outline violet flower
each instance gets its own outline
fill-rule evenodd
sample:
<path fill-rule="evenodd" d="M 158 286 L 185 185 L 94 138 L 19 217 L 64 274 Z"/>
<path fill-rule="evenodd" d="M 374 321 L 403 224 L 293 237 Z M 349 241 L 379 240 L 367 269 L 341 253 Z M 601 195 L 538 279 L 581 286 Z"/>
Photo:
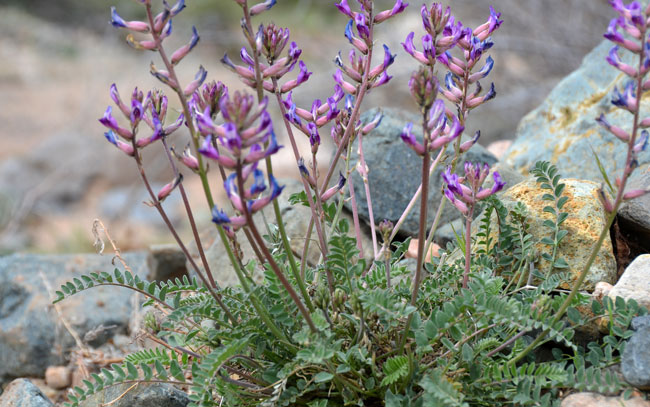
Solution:
<path fill-rule="evenodd" d="M 375 24 L 379 24 L 396 15 L 404 11 L 408 7 L 409 3 L 405 3 L 401 0 L 397 0 L 394 5 L 392 9 L 386 10 L 380 12 L 375 15 L 373 20 Z"/>

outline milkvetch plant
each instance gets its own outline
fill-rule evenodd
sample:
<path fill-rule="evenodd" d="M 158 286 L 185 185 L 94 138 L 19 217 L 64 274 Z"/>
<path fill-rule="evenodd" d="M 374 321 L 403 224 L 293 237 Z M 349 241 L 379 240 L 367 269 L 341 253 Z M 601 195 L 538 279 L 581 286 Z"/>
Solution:
<path fill-rule="evenodd" d="M 591 322 L 573 308 L 588 301 L 576 291 L 568 295 L 554 291 L 569 277 L 564 273 L 548 275 L 538 286 L 513 284 L 525 264 L 534 267 L 526 207 L 522 204 L 508 210 L 495 195 L 506 185 L 496 171 L 492 188 L 482 188 L 490 169 L 482 163 L 458 163 L 479 137 L 461 138 L 471 111 L 495 97 L 495 86 L 480 86 L 496 63 L 487 53 L 493 44 L 491 37 L 504 21 L 491 6 L 486 22 L 474 28 L 463 26 L 442 3 L 423 4 L 419 10 L 424 32 L 416 46 L 415 31 L 402 42 L 403 56 L 376 42 L 376 31 L 406 11 L 409 3 L 398 0 L 388 9 L 377 10 L 373 0 L 339 1 L 333 4 L 345 18 L 343 33 L 351 49 L 334 55 L 333 93 L 315 99 L 310 106 L 297 106 L 293 93 L 303 91 L 312 75 L 290 30 L 271 23 L 252 23 L 274 7 L 275 1 L 232 0 L 241 7 L 244 44 L 236 58 L 225 54 L 220 61 L 252 91 L 232 91 L 222 81 L 207 81 L 208 73 L 201 65 L 192 79 L 179 77 L 175 68 L 200 42 L 199 30 L 193 26 L 188 43 L 170 52 L 164 42 L 172 33 L 172 20 L 186 7 L 183 0 L 171 5 L 163 0 L 160 13 L 156 1 L 139 0 L 146 11 L 147 21 L 128 21 L 111 8 L 111 24 L 128 32 L 126 40 L 134 49 L 156 51 L 160 61 L 149 70 L 177 98 L 182 110 L 174 119 L 168 111 L 168 99 L 162 90 L 132 90 L 130 101 L 123 100 L 114 84 L 109 91 L 113 103 L 99 120 L 107 129 L 105 138 L 132 159 L 150 197 L 149 205 L 159 212 L 187 259 L 194 277 L 159 283 L 145 281 L 128 271 L 92 272 L 62 286 L 57 301 L 94 286 L 111 285 L 134 289 L 147 298 L 145 305 L 162 313 L 162 321 L 149 312 L 143 332 L 161 346 L 127 355 L 125 362 L 97 372 L 67 397 L 74 407 L 91 394 L 118 383 L 157 382 L 178 385 L 188 392 L 193 406 L 341 406 L 345 405 L 378 406 L 559 405 L 558 391 L 569 388 L 616 392 L 627 386 L 604 369 L 618 359 L 632 316 L 645 312 L 632 302 L 605 300 L 591 303 L 595 316 L 612 315 L 610 335 L 583 348 L 572 341 L 575 330 Z M 365 122 L 361 120 L 363 100 L 392 79 L 389 69 L 406 54 L 420 63 L 407 85 L 421 116 L 421 124 L 407 123 L 400 137 L 422 160 L 421 185 L 399 220 L 374 222 L 368 173 L 373 169 L 363 153 L 363 140 L 381 125 L 382 113 Z M 637 7 L 612 1 L 620 16 L 607 32 L 619 44 L 641 56 L 638 69 L 621 64 L 613 51 L 611 62 L 638 80 L 617 94 L 615 102 L 635 115 L 631 134 L 600 120 L 607 129 L 630 145 L 626 170 L 617 185 L 622 192 L 634 164 L 634 155 L 646 142 L 635 142 L 638 127 L 648 127 L 638 114 L 642 77 L 648 69 L 646 47 L 616 35 L 618 26 L 637 39 L 645 39 L 647 15 Z M 290 197 L 292 204 L 309 206 L 311 217 L 302 254 L 293 254 L 277 201 L 284 188 L 274 175 L 271 159 L 280 149 L 278 132 L 286 134 L 305 191 Z M 183 183 L 184 175 L 199 177 L 212 220 L 240 283 L 235 287 L 220 287 L 207 260 Z M 447 200 L 459 210 L 467 222 L 461 248 L 451 245 L 427 265 L 424 258 Z M 163 202 L 174 193 L 180 194 L 200 257 L 198 265 L 169 220 Z M 419 199 L 420 209 L 417 262 L 413 271 L 401 260 L 409 242 L 394 242 L 402 222 Z M 158 192 L 152 189 L 141 150 L 160 148 L 175 177 Z M 373 239 L 372 249 L 363 247 L 351 173 L 357 170 L 364 184 Z M 439 164 L 448 165 L 443 175 L 445 190 L 430 229 L 427 220 L 429 178 Z M 551 360 L 522 360 L 547 339 L 556 344 Z M 601 198 L 611 220 L 622 200 L 640 195 L 643 191 L 619 193 L 613 203 L 603 191 Z M 324 175 L 318 170 L 322 143 L 333 143 L 335 153 Z M 254 214 L 267 208 L 275 213 L 267 235 L 261 233 Z M 352 200 L 354 232 L 340 216 L 345 199 Z M 316 265 L 306 262 L 312 231 L 321 256 Z M 214 205 L 213 187 L 223 188 L 229 201 L 225 208 Z M 238 243 L 246 238 L 256 256 L 245 259 Z M 558 220 L 552 234 L 554 247 L 562 243 Z M 482 202 L 484 209 L 473 237 L 472 224 Z M 309 149 L 301 152 L 296 141 L 299 136 L 309 141 Z M 282 123 L 273 123 L 271 109 L 279 113 Z M 352 160 L 351 148 L 358 148 L 358 163 Z M 339 159 L 345 169 L 334 177 Z M 545 175 L 557 172 L 546 162 Z M 497 214 L 497 226 L 490 223 L 492 213 Z M 561 188 L 553 196 L 561 202 Z M 571 325 L 560 319 L 566 313 Z"/>

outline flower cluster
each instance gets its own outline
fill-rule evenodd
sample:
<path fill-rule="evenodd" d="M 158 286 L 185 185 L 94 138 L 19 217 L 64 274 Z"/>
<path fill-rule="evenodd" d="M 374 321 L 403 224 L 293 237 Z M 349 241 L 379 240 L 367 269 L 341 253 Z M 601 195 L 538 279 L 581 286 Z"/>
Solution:
<path fill-rule="evenodd" d="M 358 87 L 363 83 L 364 73 L 367 68 L 369 51 L 373 44 L 371 25 L 381 23 L 403 11 L 409 5 L 401 0 L 397 0 L 392 9 L 382 11 L 373 16 L 372 11 L 372 6 L 363 1 L 358 0 L 361 12 L 352 11 L 346 0 L 341 0 L 336 6 L 340 12 L 351 18 L 345 28 L 345 36 L 354 48 L 348 53 L 348 60 L 349 64 L 345 64 L 340 54 L 334 59 L 338 68 L 334 76 L 335 82 L 349 94 L 354 95 L 358 92 Z M 383 45 L 384 51 L 384 57 L 382 62 L 369 70 L 366 83 L 367 89 L 376 88 L 389 82 L 392 77 L 385 71 L 394 61 L 395 55 L 391 53 L 387 45 Z M 353 81 L 356 85 L 343 79 L 343 74 Z M 357 56 L 357 51 L 361 54 Z"/>
<path fill-rule="evenodd" d="M 109 129 L 105 134 L 106 139 L 130 156 L 134 155 L 137 148 L 142 148 L 176 131 L 182 124 L 184 120 L 184 114 L 179 115 L 175 122 L 167 126 L 163 126 L 166 120 L 168 100 L 160 91 L 155 90 L 148 92 L 147 97 L 143 98 L 143 92 L 136 87 L 132 93 L 130 107 L 128 107 L 122 100 L 114 83 L 110 89 L 111 98 L 129 123 L 129 128 L 121 126 L 113 115 L 112 106 L 108 106 L 103 116 L 99 121 Z M 143 138 L 137 138 L 136 136 L 141 122 L 145 122 L 152 132 L 150 136 Z M 131 142 L 131 144 L 124 142 L 120 138 Z"/>
<path fill-rule="evenodd" d="M 455 115 L 447 113 L 444 103 L 441 99 L 436 99 L 428 111 L 427 121 L 424 124 L 426 129 L 425 133 L 427 149 L 430 151 L 435 150 L 451 142 L 462 134 L 464 127 Z M 408 123 L 403 130 L 401 134 L 402 140 L 413 150 L 419 155 L 424 155 L 426 151 L 424 145 L 418 142 L 412 131 L 413 123 Z M 471 140 L 461 144 L 461 148 L 464 152 L 471 147 L 476 140 Z M 451 125 L 448 124 L 449 120 L 452 121 Z"/>
<path fill-rule="evenodd" d="M 214 222 L 218 224 L 229 224 L 236 229 L 247 223 L 247 217 L 260 210 L 278 196 L 282 190 L 272 175 L 267 176 L 271 192 L 262 198 L 261 193 L 267 190 L 263 172 L 257 168 L 260 161 L 277 152 L 281 147 L 277 143 L 270 116 L 266 109 L 267 105 L 266 97 L 260 104 L 255 104 L 254 96 L 236 91 L 231 98 L 227 89 L 221 84 L 213 84 L 203 88 L 201 93 L 194 94 L 194 110 L 193 114 L 198 130 L 205 137 L 199 152 L 204 156 L 216 161 L 220 167 L 233 171 L 223 183 L 228 197 L 239 214 L 231 218 L 215 206 L 212 213 Z M 221 96 L 217 106 L 213 107 L 212 98 L 220 92 Z M 215 120 L 219 114 L 224 123 L 216 125 Z M 251 184 L 247 190 L 244 186 L 249 180 Z M 204 111 L 199 110 L 204 105 Z"/>
<path fill-rule="evenodd" d="M 305 63 L 299 59 L 302 51 L 294 41 L 289 44 L 286 56 L 280 58 L 289 40 L 290 33 L 288 29 L 283 29 L 271 23 L 266 26 L 260 25 L 255 37 L 250 39 L 255 43 L 258 55 L 263 54 L 266 58 L 268 64 L 258 61 L 258 68 L 261 73 L 262 86 L 265 91 L 287 93 L 308 80 L 312 73 L 308 71 Z M 240 57 L 246 66 L 234 64 L 227 54 L 220 60 L 224 65 L 237 74 L 244 83 L 252 88 L 257 88 L 255 64 L 256 59 L 246 47 L 242 47 L 240 51 Z M 277 80 L 293 70 L 297 63 L 299 70 L 296 78 L 276 86 Z"/>
<path fill-rule="evenodd" d="M 482 165 L 466 162 L 464 167 L 465 175 L 461 177 L 451 171 L 451 166 L 443 173 L 442 177 L 446 185 L 444 193 L 450 202 L 465 216 L 471 216 L 474 207 L 478 201 L 486 198 L 503 189 L 505 184 L 497 170 L 493 174 L 494 183 L 491 189 L 483 189 L 482 185 L 491 170 L 487 164 Z"/>
<path fill-rule="evenodd" d="M 489 36 L 501 25 L 500 15 L 491 6 L 488 21 L 473 30 L 466 27 L 451 14 L 449 6 L 445 10 L 440 3 L 433 3 L 429 9 L 425 4 L 421 8 L 422 23 L 426 33 L 421 37 L 422 51 L 417 50 L 414 44 L 415 33 L 411 32 L 402 45 L 407 52 L 422 65 L 412 76 L 409 82 L 410 92 L 427 119 L 424 124 L 425 136 L 429 138 L 423 145 L 418 142 L 412 132 L 412 122 L 406 125 L 401 135 L 402 139 L 419 155 L 425 155 L 425 149 L 434 150 L 458 138 L 464 129 L 464 120 L 468 111 L 495 97 L 494 84 L 482 95 L 482 88 L 478 80 L 487 76 L 493 67 L 493 60 L 489 55 L 481 70 L 473 71 L 482 56 L 493 44 Z M 442 87 L 434 73 L 435 62 L 442 63 L 448 71 L 445 77 L 445 83 Z M 438 92 L 457 107 L 457 116 L 444 107 L 444 101 L 436 99 Z M 459 154 L 466 151 L 481 137 L 478 131 L 471 140 L 459 146 Z M 454 57 L 451 52 L 455 47 L 462 51 L 462 58 Z M 476 83 L 474 91 L 469 92 L 469 86 Z"/>
<path fill-rule="evenodd" d="M 126 38 L 128 44 L 139 50 L 146 50 L 155 51 L 159 50 L 164 40 L 172 34 L 172 19 L 177 15 L 185 8 L 185 4 L 184 0 L 179 0 L 174 6 L 170 6 L 164 1 L 164 10 L 153 18 L 153 25 L 143 21 L 126 21 L 119 15 L 114 7 L 111 8 L 111 23 L 114 27 L 126 29 L 133 32 L 151 34 L 151 38 L 144 40 L 136 40 L 132 33 L 129 33 Z M 151 74 L 162 82 L 178 92 L 182 92 L 187 96 L 191 95 L 203 82 L 207 75 L 206 71 L 201 65 L 194 79 L 184 89 L 180 89 L 176 78 L 167 70 L 157 69 L 155 65 L 151 62 L 150 69 Z M 192 27 L 192 35 L 188 43 L 180 47 L 171 54 L 171 65 L 177 65 L 198 43 L 200 38 L 195 27 Z M 149 7 L 149 0 L 139 0 L 144 3 Z"/>

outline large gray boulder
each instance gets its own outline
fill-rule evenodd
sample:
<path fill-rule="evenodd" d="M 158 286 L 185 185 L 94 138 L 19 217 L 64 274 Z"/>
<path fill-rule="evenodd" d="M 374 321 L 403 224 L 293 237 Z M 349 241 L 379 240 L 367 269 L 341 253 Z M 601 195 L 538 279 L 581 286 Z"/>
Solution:
<path fill-rule="evenodd" d="M 65 364 L 68 351 L 76 345 L 73 338 L 63 326 L 52 305 L 53 293 L 48 293 L 48 286 L 53 290 L 59 290 L 60 285 L 82 275 L 95 271 L 112 272 L 116 266 L 112 265 L 110 256 L 88 255 L 38 255 L 16 254 L 0 258 L 0 385 L 18 377 L 43 377 L 47 366 Z M 93 341 L 92 346 L 99 346 L 117 332 L 126 333 L 131 315 L 134 291 L 117 287 L 103 286 L 87 290 L 58 303 L 62 316 L 81 337 L 102 325 L 106 327 L 115 326 Z M 146 253 L 124 254 L 125 259 L 135 273 L 144 278 L 146 274 Z"/>
<path fill-rule="evenodd" d="M 542 104 L 523 118 L 518 127 L 515 141 L 506 153 L 504 161 L 524 174 L 539 160 L 550 161 L 558 167 L 560 173 L 563 177 L 590 180 L 600 183 L 602 179 L 592 149 L 598 156 L 611 179 L 621 175 L 626 156 L 627 146 L 597 124 L 595 119 L 604 113 L 608 121 L 629 131 L 632 124 L 632 117 L 628 112 L 616 107 L 611 104 L 613 86 L 620 88 L 630 79 L 608 64 L 605 59 L 612 45 L 610 41 L 604 41 L 585 57 L 581 66 L 575 71 L 563 79 L 552 91 Z M 638 154 L 638 160 L 641 165 L 650 162 L 650 151 L 646 150 Z M 628 52 L 619 51 L 619 55 L 628 63 L 633 63 Z M 650 100 L 642 99 L 642 112 L 649 112 Z"/>
<path fill-rule="evenodd" d="M 422 138 L 421 121 L 418 116 L 408 112 L 394 109 L 383 109 L 383 120 L 373 131 L 363 138 L 364 157 L 369 168 L 368 179 L 372 202 L 374 218 L 376 225 L 385 218 L 395 223 L 401 215 L 421 183 L 422 159 L 402 141 L 400 134 L 407 123 L 412 121 L 414 134 L 421 142 Z M 430 224 L 433 220 L 442 195 L 442 183 L 441 174 L 447 166 L 441 163 L 430 178 L 429 186 L 427 223 Z M 493 165 L 498 159 L 477 143 L 460 160 L 458 167 L 461 173 L 465 161 L 479 162 Z M 360 175 L 355 170 L 351 175 L 360 217 L 367 222 L 369 218 L 365 189 Z M 407 217 L 400 230 L 403 235 L 416 236 L 419 228 L 419 204 L 417 204 Z M 460 212 L 451 205 L 445 205 L 439 225 L 443 225 L 460 217 Z M 377 110 L 373 109 L 361 116 L 365 123 L 375 117 Z M 352 149 L 351 163 L 356 164 L 359 159 L 357 152 L 358 139 Z M 347 200 L 346 208 L 351 211 L 351 204 Z"/>

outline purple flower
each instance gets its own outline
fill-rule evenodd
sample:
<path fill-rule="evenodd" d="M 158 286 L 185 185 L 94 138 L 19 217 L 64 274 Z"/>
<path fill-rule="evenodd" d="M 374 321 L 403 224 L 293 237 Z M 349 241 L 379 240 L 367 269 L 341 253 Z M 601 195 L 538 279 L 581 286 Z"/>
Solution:
<path fill-rule="evenodd" d="M 202 145 L 199 149 L 198 152 L 203 155 L 218 162 L 218 164 L 228 169 L 235 170 L 237 163 L 233 158 L 220 154 L 213 144 L 211 135 L 208 135 L 205 139 Z"/>
<path fill-rule="evenodd" d="M 362 39 L 367 39 L 370 37 L 370 33 L 369 28 L 366 22 L 366 19 L 364 15 L 360 13 L 357 13 L 354 18 L 355 23 L 357 30 Z"/>
<path fill-rule="evenodd" d="M 649 134 L 647 130 L 643 130 L 638 140 L 635 144 L 632 150 L 636 153 L 647 150 L 646 149 L 648 144 Z"/>
<path fill-rule="evenodd" d="M 264 191 L 266 187 L 264 180 L 264 174 L 260 169 L 255 169 L 253 173 L 254 181 L 249 191 L 248 190 L 248 195 L 252 197 Z"/>
<path fill-rule="evenodd" d="M 615 46 L 610 49 L 606 60 L 609 64 L 625 73 L 625 74 L 629 76 L 634 77 L 638 74 L 637 73 L 636 69 L 629 65 L 622 62 L 618 55 L 619 46 Z"/>
<path fill-rule="evenodd" d="M 174 52 L 171 57 L 171 62 L 175 65 L 183 59 L 198 43 L 200 38 L 196 29 L 193 25 L 192 30 L 193 34 L 191 38 L 189 43 L 182 46 L 175 51 Z"/>
<path fill-rule="evenodd" d="M 259 14 L 271 8 L 276 4 L 276 0 L 267 0 L 263 2 L 250 7 L 249 11 L 251 16 L 254 16 Z"/>
<path fill-rule="evenodd" d="M 392 9 L 379 12 L 374 18 L 374 24 L 378 24 L 392 17 L 397 14 L 402 12 L 408 5 L 408 3 L 405 3 L 401 0 L 397 0 Z"/>
<path fill-rule="evenodd" d="M 401 44 L 407 53 L 408 53 L 419 62 L 423 64 L 428 65 L 434 63 L 428 59 L 425 54 L 421 52 L 416 50 L 413 41 L 415 33 L 412 32 L 407 35 L 406 41 Z M 424 43 L 424 38 L 423 41 Z"/>
<path fill-rule="evenodd" d="M 644 22 L 643 16 L 641 8 L 641 4 L 637 1 L 632 1 L 629 5 L 625 5 L 622 0 L 609 0 L 610 4 L 613 8 L 613 9 L 619 13 L 621 17 L 631 22 L 635 25 L 640 28 L 643 26 Z"/>
<path fill-rule="evenodd" d="M 318 128 L 315 123 L 311 122 L 307 123 L 307 128 L 309 132 L 309 138 L 310 144 L 312 148 L 312 152 L 315 153 L 317 151 L 318 147 L 320 144 L 320 136 L 318 130 Z"/>
<path fill-rule="evenodd" d="M 480 79 L 484 78 L 489 74 L 493 67 L 494 63 L 494 61 L 491 56 L 488 56 L 484 65 L 480 70 L 474 73 L 469 76 L 469 82 L 470 84 L 475 82 Z"/>
<path fill-rule="evenodd" d="M 601 114 L 596 120 L 596 122 L 622 141 L 627 143 L 630 139 L 630 135 L 626 131 L 621 128 L 617 126 L 611 125 L 606 119 L 604 114 Z"/>
<path fill-rule="evenodd" d="M 177 177 L 171 182 L 162 187 L 158 194 L 157 195 L 157 199 L 161 202 L 165 200 L 178 185 L 182 182 L 183 178 L 182 174 L 179 173 Z"/>
<path fill-rule="evenodd" d="M 424 52 L 424 56 L 430 61 L 436 60 L 435 59 L 435 52 L 436 54 L 435 48 L 431 34 L 427 34 L 422 37 L 422 43 Z"/>
<path fill-rule="evenodd" d="M 388 75 L 386 71 L 383 71 L 381 75 L 378 80 L 373 83 L 372 88 L 375 88 L 385 84 L 389 82 L 392 77 L 393 76 Z"/>
<path fill-rule="evenodd" d="M 254 200 L 248 201 L 248 209 L 250 213 L 254 213 L 260 210 L 280 195 L 280 194 L 284 188 L 278 185 L 276 180 L 273 176 L 269 174 L 269 181 L 271 188 L 271 193 L 264 197 Z"/>
<path fill-rule="evenodd" d="M 244 62 L 250 67 L 254 67 L 254 61 L 252 57 L 248 54 L 246 47 L 242 47 L 240 51 L 240 56 L 243 62 Z"/>
<path fill-rule="evenodd" d="M 617 86 L 614 87 L 612 102 L 613 105 L 618 106 L 627 110 L 633 113 L 636 108 L 636 102 L 637 104 L 636 96 L 634 90 L 634 82 L 631 80 L 625 84 L 624 93 L 623 91 L 622 95 Z"/>
<path fill-rule="evenodd" d="M 483 24 L 478 27 L 473 31 L 473 35 L 477 37 L 481 40 L 484 40 L 490 36 L 494 31 L 500 27 L 504 20 L 498 20 L 502 13 L 496 13 L 492 6 L 490 6 L 490 16 L 487 22 Z"/>
<path fill-rule="evenodd" d="M 348 16 L 349 17 L 354 18 L 354 16 L 347 2 L 347 0 L 341 0 L 340 3 L 336 4 L 335 2 L 335 5 L 340 12 Z"/>
<path fill-rule="evenodd" d="M 339 179 L 337 185 L 331 187 L 327 190 L 321 195 L 321 201 L 325 202 L 326 201 L 332 197 L 343 188 L 344 184 L 345 186 L 346 178 L 341 174 L 343 173 L 339 173 Z"/>
<path fill-rule="evenodd" d="M 124 142 L 118 139 L 115 133 L 111 130 L 103 134 L 107 140 L 125 153 L 130 156 L 134 156 L 135 151 L 132 145 Z"/>
<path fill-rule="evenodd" d="M 166 8 L 168 8 L 171 17 L 173 17 L 180 13 L 186 6 L 184 0 L 180 0 L 172 7 L 170 9 L 168 5 L 166 5 Z"/>
<path fill-rule="evenodd" d="M 122 28 L 126 28 L 133 31 L 141 32 L 146 33 L 150 31 L 150 27 L 147 23 L 140 21 L 126 21 L 117 14 L 115 7 L 111 7 L 111 24 L 115 27 Z"/>
<path fill-rule="evenodd" d="M 405 143 L 419 155 L 423 155 L 425 151 L 424 150 L 424 146 L 418 142 L 415 136 L 412 132 L 413 123 L 408 123 L 401 132 L 400 136 Z"/>
<path fill-rule="evenodd" d="M 122 137 L 130 141 L 133 137 L 133 133 L 129 130 L 118 125 L 117 120 L 113 117 L 112 112 L 112 107 L 108 106 L 102 118 L 99 119 L 100 123 L 106 127 L 118 133 Z"/>

